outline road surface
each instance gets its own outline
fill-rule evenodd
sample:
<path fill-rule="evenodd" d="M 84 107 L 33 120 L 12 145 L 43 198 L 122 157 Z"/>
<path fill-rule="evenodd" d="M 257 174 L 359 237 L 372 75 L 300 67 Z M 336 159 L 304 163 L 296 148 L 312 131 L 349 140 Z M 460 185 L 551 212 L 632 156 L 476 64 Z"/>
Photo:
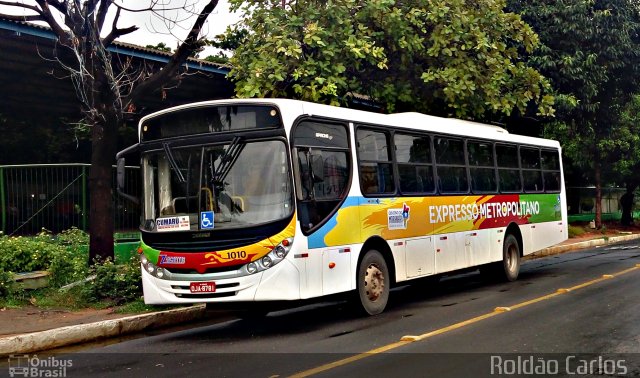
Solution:
<path fill-rule="evenodd" d="M 469 376 L 489 376 L 534 373 L 545 376 L 561 375 L 632 376 L 640 374 L 640 242 L 630 242 L 524 262 L 518 281 L 511 283 L 488 282 L 475 272 L 445 278 L 435 286 L 425 284 L 400 287 L 392 291 L 390 304 L 383 314 L 373 317 L 354 316 L 346 302 L 329 302 L 273 313 L 259 321 L 231 320 L 216 324 L 199 324 L 187 329 L 127 341 L 103 347 L 86 349 L 72 354 L 53 356 L 59 360 L 70 360 L 73 365 L 66 370 L 67 377 L 92 376 L 122 377 L 133 376 L 172 377 L 255 377 L 316 376 L 320 377 Z"/>

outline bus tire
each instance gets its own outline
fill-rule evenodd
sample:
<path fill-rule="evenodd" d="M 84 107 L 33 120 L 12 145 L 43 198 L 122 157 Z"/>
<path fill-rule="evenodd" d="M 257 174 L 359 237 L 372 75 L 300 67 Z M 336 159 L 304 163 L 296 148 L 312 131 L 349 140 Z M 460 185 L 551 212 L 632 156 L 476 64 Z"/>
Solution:
<path fill-rule="evenodd" d="M 504 238 L 503 249 L 503 254 L 501 276 L 505 281 L 512 282 L 518 278 L 520 267 L 520 247 L 516 238 L 513 234 L 509 234 Z"/>
<path fill-rule="evenodd" d="M 385 259 L 378 250 L 368 250 L 359 265 L 357 273 L 357 292 L 361 307 L 364 312 L 369 315 L 375 315 L 383 312 L 388 302 L 390 286 L 390 277 L 388 268 Z"/>

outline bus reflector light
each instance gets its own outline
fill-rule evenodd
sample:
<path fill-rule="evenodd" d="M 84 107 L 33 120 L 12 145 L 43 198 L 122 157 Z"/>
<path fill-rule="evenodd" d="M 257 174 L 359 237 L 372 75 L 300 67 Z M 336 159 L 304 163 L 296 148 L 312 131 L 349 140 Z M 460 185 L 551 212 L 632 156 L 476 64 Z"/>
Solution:
<path fill-rule="evenodd" d="M 285 239 L 281 242 L 282 246 L 286 247 L 290 245 L 290 243 L 289 239 Z"/>
<path fill-rule="evenodd" d="M 328 266 L 329 268 L 330 269 L 336 268 L 334 267 L 336 266 L 335 262 L 330 262 Z"/>

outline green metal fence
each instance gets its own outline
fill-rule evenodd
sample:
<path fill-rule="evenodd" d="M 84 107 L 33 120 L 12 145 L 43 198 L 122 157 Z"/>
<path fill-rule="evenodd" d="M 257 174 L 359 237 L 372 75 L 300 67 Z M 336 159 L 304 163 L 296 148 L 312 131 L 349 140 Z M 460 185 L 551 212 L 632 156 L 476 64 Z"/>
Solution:
<path fill-rule="evenodd" d="M 56 232 L 73 227 L 88 230 L 89 222 L 89 192 L 88 181 L 90 164 L 42 164 L 40 165 L 0 165 L 0 204 L 1 230 L 7 235 L 25 235 L 39 233 L 43 228 Z M 114 196 L 115 220 L 115 231 L 136 231 L 139 224 L 139 207 L 117 196 Z M 127 191 L 136 194 L 140 191 L 140 176 L 138 167 L 127 167 L 126 173 Z M 115 186 L 115 167 L 112 179 Z"/>

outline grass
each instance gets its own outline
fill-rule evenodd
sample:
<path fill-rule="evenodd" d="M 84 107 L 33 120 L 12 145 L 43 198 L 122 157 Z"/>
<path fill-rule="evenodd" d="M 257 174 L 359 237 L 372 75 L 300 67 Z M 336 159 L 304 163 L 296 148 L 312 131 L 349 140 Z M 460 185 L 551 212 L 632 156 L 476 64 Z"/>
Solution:
<path fill-rule="evenodd" d="M 96 302 L 90 302 L 85 299 L 80 292 L 81 288 L 79 287 L 62 291 L 56 288 L 47 288 L 32 290 L 27 290 L 16 293 L 6 298 L 0 298 L 0 308 L 15 309 L 23 308 L 27 306 L 34 306 L 44 309 L 59 309 L 72 311 L 76 311 L 84 309 L 94 309 L 99 310 L 114 307 L 116 312 L 123 313 L 140 313 L 157 311 L 166 308 L 160 308 L 157 306 L 149 306 L 145 305 L 142 299 L 137 300 L 118 306 L 114 301 L 108 300 L 103 300 Z"/>
<path fill-rule="evenodd" d="M 569 238 L 572 238 L 580 236 L 586 233 L 588 231 L 583 227 L 585 226 L 569 225 L 568 230 L 568 234 Z"/>
<path fill-rule="evenodd" d="M 185 307 L 185 305 L 165 305 L 161 306 L 155 305 L 146 305 L 141 297 L 139 299 L 129 302 L 118 307 L 115 310 L 116 313 L 144 313 L 160 311 L 168 310 L 178 308 Z"/>

